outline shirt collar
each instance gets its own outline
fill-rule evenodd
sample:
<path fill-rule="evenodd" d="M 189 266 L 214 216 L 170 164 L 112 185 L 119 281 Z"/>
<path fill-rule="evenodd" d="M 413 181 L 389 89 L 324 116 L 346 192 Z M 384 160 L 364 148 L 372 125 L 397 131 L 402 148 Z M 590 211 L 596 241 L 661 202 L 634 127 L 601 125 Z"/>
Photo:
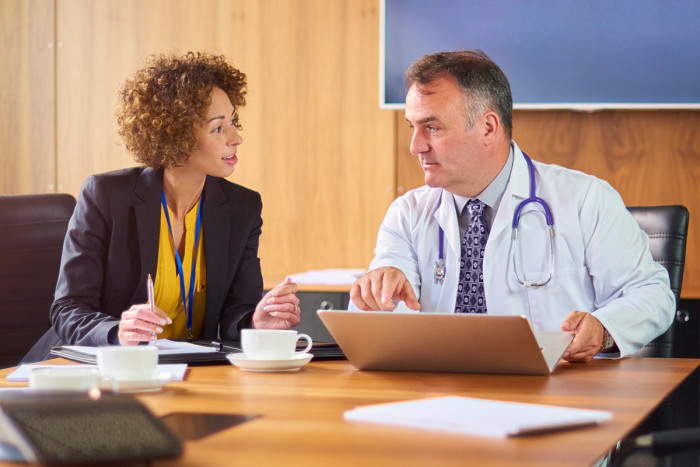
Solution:
<path fill-rule="evenodd" d="M 489 185 L 478 195 L 474 198 L 477 198 L 493 210 L 493 217 L 495 217 L 495 212 L 504 194 L 509 180 L 514 158 L 514 153 L 513 144 L 511 144 L 508 157 L 503 167 L 499 173 Z M 467 202 L 473 198 L 465 197 L 453 194 L 458 215 L 462 212 Z"/>

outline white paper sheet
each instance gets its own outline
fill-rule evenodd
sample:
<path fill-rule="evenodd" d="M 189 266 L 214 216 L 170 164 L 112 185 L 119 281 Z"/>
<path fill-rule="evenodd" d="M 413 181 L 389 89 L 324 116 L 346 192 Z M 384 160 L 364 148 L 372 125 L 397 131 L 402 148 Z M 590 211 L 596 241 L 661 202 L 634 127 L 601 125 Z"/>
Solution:
<path fill-rule="evenodd" d="M 59 368 L 96 367 L 93 365 L 80 364 L 70 365 L 57 365 L 35 364 L 26 364 L 20 366 L 6 377 L 6 380 L 10 382 L 28 382 L 30 373 L 33 369 L 49 367 L 52 368 Z M 187 364 L 159 364 L 157 367 L 157 373 L 170 373 L 172 376 L 172 381 L 183 381 L 187 368 Z"/>
<path fill-rule="evenodd" d="M 217 352 L 217 348 L 198 345 L 187 342 L 174 341 L 166 339 L 158 339 L 156 345 L 159 355 L 183 354 L 190 353 L 212 353 Z M 86 354 L 96 356 L 98 347 L 82 346 L 73 346 L 67 345 L 62 348 L 72 350 Z"/>
<path fill-rule="evenodd" d="M 293 282 L 300 284 L 312 284 L 335 285 L 352 285 L 358 277 L 362 275 L 365 271 L 364 269 L 322 269 L 320 270 L 310 270 L 305 272 L 289 275 Z"/>
<path fill-rule="evenodd" d="M 218 348 L 198 345 L 187 342 L 173 341 L 166 339 L 158 339 L 156 346 L 157 346 L 159 355 L 177 354 L 196 353 L 213 353 L 218 351 Z"/>
<path fill-rule="evenodd" d="M 372 422 L 455 432 L 464 434 L 499 437 L 505 437 L 557 429 L 569 428 L 600 423 L 612 417 L 611 412 L 567 408 L 563 407 L 496 401 L 453 396 L 412 401 L 366 406 L 344 412 L 345 420 Z"/>

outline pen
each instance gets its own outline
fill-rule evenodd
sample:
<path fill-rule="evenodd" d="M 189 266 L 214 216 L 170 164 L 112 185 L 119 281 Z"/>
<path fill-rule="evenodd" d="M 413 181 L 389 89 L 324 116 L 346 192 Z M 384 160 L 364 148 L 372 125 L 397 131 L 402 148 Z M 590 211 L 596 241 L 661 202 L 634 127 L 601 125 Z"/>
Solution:
<path fill-rule="evenodd" d="M 203 343 L 198 342 L 197 344 L 215 347 L 219 352 L 224 351 L 230 351 L 241 352 L 242 350 L 241 348 L 218 341 L 211 341 L 209 342 L 201 342 Z"/>
<path fill-rule="evenodd" d="M 241 348 L 234 345 L 223 343 L 225 342 L 219 342 L 220 349 L 218 350 L 223 351 L 229 351 L 242 352 Z"/>
<path fill-rule="evenodd" d="M 152 278 L 150 274 L 148 274 L 147 279 L 147 289 L 148 301 L 150 308 L 150 313 L 155 313 L 154 293 L 153 288 L 153 282 Z M 156 340 L 154 340 L 149 342 L 149 346 L 156 346 Z"/>

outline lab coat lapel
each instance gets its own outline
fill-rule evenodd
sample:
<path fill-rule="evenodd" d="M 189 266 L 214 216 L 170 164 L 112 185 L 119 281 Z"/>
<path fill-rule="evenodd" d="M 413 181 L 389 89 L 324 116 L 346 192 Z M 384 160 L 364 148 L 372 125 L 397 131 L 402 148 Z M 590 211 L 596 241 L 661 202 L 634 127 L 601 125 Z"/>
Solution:
<path fill-rule="evenodd" d="M 441 190 L 442 199 L 439 207 L 435 212 L 434 216 L 438 224 L 444 230 L 444 253 L 446 260 L 451 257 L 456 259 L 458 264 L 461 253 L 461 241 L 454 199 L 453 195 L 445 190 Z"/>
<path fill-rule="evenodd" d="M 526 198 L 529 190 L 528 183 L 528 168 L 523 156 L 517 145 L 514 144 L 514 159 L 510 177 L 494 218 L 485 252 L 484 271 L 485 282 L 486 300 L 489 313 L 498 313 L 508 309 L 507 291 L 518 284 L 511 284 L 512 276 L 511 271 L 512 226 L 513 214 L 517 205 Z"/>
<path fill-rule="evenodd" d="M 514 142 L 514 160 L 510 178 L 494 219 L 489 238 L 489 243 L 494 242 L 502 235 L 506 235 L 510 236 L 512 232 L 512 221 L 516 206 L 529 195 L 529 174 L 527 164 L 521 151 Z"/>
<path fill-rule="evenodd" d="M 431 276 L 430 283 L 439 288 L 445 288 L 441 294 L 435 310 L 428 310 L 446 313 L 454 311 L 455 297 L 459 276 L 459 269 L 461 253 L 461 241 L 454 197 L 451 193 L 441 189 L 441 201 L 440 205 L 433 215 L 435 220 L 444 232 L 444 257 L 446 269 L 446 275 L 443 280 L 432 282 L 433 266 L 431 262 L 428 266 Z M 436 229 L 429 234 L 437 247 L 438 243 L 438 233 Z M 432 262 L 437 258 L 437 248 L 434 255 L 430 255 Z"/>

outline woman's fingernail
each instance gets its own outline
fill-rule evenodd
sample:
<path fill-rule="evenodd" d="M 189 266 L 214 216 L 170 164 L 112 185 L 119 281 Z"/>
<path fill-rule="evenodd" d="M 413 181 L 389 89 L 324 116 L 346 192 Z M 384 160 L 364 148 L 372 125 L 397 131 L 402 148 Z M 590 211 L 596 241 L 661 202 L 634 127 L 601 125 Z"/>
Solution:
<path fill-rule="evenodd" d="M 160 333 L 164 330 L 160 327 L 156 327 L 156 332 L 158 333 Z"/>

